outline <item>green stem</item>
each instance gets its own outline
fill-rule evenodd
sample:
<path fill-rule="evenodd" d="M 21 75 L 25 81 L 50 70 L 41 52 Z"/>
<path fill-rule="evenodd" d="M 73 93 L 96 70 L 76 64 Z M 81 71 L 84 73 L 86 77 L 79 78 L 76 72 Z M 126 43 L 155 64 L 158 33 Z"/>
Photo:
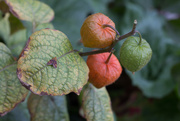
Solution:
<path fill-rule="evenodd" d="M 137 32 L 140 38 L 139 44 L 137 45 L 141 45 L 142 41 L 142 37 L 139 31 L 136 31 L 136 34 Z"/>
<path fill-rule="evenodd" d="M 89 55 L 102 53 L 106 52 L 110 52 L 112 49 L 117 43 L 118 42 L 121 40 L 125 39 L 126 38 L 135 34 L 136 32 L 135 28 L 136 29 L 137 22 L 135 19 L 134 22 L 132 30 L 128 33 L 121 36 L 115 39 L 115 42 L 114 40 L 113 44 L 106 48 L 100 49 L 95 51 L 85 52 L 79 52 L 79 55 L 82 56 L 88 56 Z"/>

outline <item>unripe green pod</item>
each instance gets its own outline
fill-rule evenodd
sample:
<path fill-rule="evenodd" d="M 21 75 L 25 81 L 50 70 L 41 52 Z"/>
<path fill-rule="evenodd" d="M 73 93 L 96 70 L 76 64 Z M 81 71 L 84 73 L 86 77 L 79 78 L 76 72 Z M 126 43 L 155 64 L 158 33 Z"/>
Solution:
<path fill-rule="evenodd" d="M 146 40 L 142 39 L 140 43 L 140 39 L 139 37 L 135 37 L 131 36 L 132 37 L 128 37 L 123 44 L 120 50 L 120 63 L 128 70 L 132 72 L 135 72 L 143 68 L 150 60 L 152 55 L 152 51 L 150 46 L 147 42 Z"/>

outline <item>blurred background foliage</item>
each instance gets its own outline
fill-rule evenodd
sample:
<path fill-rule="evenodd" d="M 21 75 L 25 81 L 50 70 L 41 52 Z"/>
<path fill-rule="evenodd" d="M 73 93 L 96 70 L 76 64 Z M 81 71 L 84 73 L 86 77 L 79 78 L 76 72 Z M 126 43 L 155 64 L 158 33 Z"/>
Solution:
<path fill-rule="evenodd" d="M 93 49 L 85 48 L 80 42 L 80 29 L 82 24 L 86 17 L 94 13 L 100 12 L 110 17 L 116 23 L 116 28 L 120 33 L 121 35 L 131 31 L 134 19 L 138 20 L 137 30 L 141 33 L 143 38 L 147 40 L 153 51 L 153 55 L 151 61 L 141 70 L 135 73 L 134 75 L 124 69 L 124 70 L 120 78 L 113 84 L 107 87 L 109 93 L 111 98 L 114 115 L 117 121 L 179 121 L 180 117 L 180 38 L 180 0 L 101 0 L 39 0 L 49 5 L 55 12 L 55 17 L 52 23 L 55 29 L 57 29 L 63 32 L 67 35 L 75 49 L 86 51 Z M 27 22 L 21 22 L 11 14 L 6 14 L 9 12 L 8 8 L 4 2 L 0 0 L 0 41 L 5 43 L 13 51 L 14 56 L 18 57 L 27 39 L 31 34 L 31 24 Z M 29 121 L 29 115 L 26 106 L 26 101 L 25 101 L 5 116 L 0 119 L 0 121 Z M 79 114 L 80 102 L 78 102 L 78 96 L 72 93 L 67 96 L 69 116 L 72 121 L 81 121 L 85 120 Z M 116 56 L 119 57 L 119 50 L 124 40 L 116 44 Z M 47 28 L 54 28 L 51 23 L 42 26 L 47 26 Z M 28 33 L 26 38 L 23 33 Z M 5 38 L 10 35 L 12 37 Z"/>

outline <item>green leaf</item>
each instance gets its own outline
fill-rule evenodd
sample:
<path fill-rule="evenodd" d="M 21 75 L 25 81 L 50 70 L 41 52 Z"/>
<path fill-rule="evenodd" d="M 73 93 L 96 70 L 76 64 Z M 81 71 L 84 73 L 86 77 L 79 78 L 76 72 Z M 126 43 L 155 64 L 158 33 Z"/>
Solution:
<path fill-rule="evenodd" d="M 50 29 L 54 29 L 54 26 L 50 23 L 42 23 L 44 24 L 40 24 L 36 27 L 35 31 L 40 31 L 38 30 L 49 28 Z"/>
<path fill-rule="evenodd" d="M 18 31 L 24 29 L 25 29 L 25 28 L 22 23 L 21 20 L 20 20 L 17 18 L 12 14 L 10 14 L 9 20 L 11 32 L 11 34 L 13 34 Z"/>
<path fill-rule="evenodd" d="M 9 18 L 9 13 L 6 13 L 4 18 L 0 20 L 0 29 L 1 27 L 0 32 L 0 37 L 1 37 L 5 40 L 7 40 L 9 38 L 10 32 L 10 26 L 8 18 Z"/>
<path fill-rule="evenodd" d="M 0 43 L 0 96 L 0 116 L 2 116 L 6 114 L 8 112 L 15 108 L 16 105 L 24 100 L 28 92 L 20 83 L 17 77 L 16 73 L 16 69 L 17 65 L 14 60 L 12 56 L 10 51 L 4 44 Z"/>
<path fill-rule="evenodd" d="M 24 102 L 20 103 L 17 107 L 6 115 L 0 118 L 0 121 L 30 121 L 30 116 L 29 112 L 27 108 L 27 103 L 28 95 Z"/>
<path fill-rule="evenodd" d="M 10 38 L 6 41 L 5 41 L 7 45 L 10 49 L 12 51 L 13 55 L 18 56 L 19 56 L 25 44 L 27 39 L 26 32 L 27 32 L 26 29 L 22 29 L 24 30 L 20 30 L 15 33 L 9 37 Z"/>
<path fill-rule="evenodd" d="M 10 9 L 10 10 L 13 14 L 13 15 L 22 20 L 29 21 L 37 23 L 46 23 L 51 21 L 54 17 L 54 13 L 52 9 L 47 5 L 39 1 L 35 0 L 5 0 Z"/>
<path fill-rule="evenodd" d="M 140 72 L 136 72 L 133 76 L 131 73 L 128 73 L 133 80 L 133 85 L 137 86 L 142 90 L 144 95 L 148 97 L 161 98 L 166 95 L 172 91 L 175 85 L 175 83 L 171 78 L 170 73 L 170 69 L 172 65 L 171 64 L 167 66 L 166 69 L 161 72 L 160 73 L 155 79 L 153 79 L 144 76 L 148 73 L 151 73 L 149 72 L 148 72 L 148 68 L 146 68 L 142 69 Z"/>
<path fill-rule="evenodd" d="M 67 109 L 66 104 L 66 100 L 65 96 L 53 96 L 55 97 L 49 96 L 40 96 L 32 94 L 31 94 L 28 100 L 28 107 L 31 117 L 31 121 L 69 121 L 69 118 Z"/>
<path fill-rule="evenodd" d="M 76 51 L 73 51 L 73 49 L 66 35 L 61 32 L 57 30 L 47 29 L 43 29 L 32 34 L 29 39 L 18 61 L 18 67 L 17 71 L 18 77 L 23 85 L 33 92 L 34 93 L 40 95 L 63 95 L 72 92 L 79 94 L 83 86 L 87 83 L 88 75 L 89 70 L 85 62 L 79 55 Z M 52 64 L 54 66 L 52 66 L 48 64 Z M 53 62 L 55 63 L 50 63 Z"/>
<path fill-rule="evenodd" d="M 107 91 L 105 87 L 99 89 L 95 88 L 92 84 L 88 84 L 83 91 L 83 98 L 82 109 L 83 107 L 84 116 L 87 120 L 88 121 L 113 121 L 113 114 L 112 112 L 110 99 Z"/>

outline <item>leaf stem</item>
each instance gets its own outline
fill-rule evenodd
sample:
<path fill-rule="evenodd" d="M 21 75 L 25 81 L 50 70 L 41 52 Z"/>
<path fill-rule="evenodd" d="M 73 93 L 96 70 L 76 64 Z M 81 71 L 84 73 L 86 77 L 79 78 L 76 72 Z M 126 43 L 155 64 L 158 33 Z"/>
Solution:
<path fill-rule="evenodd" d="M 137 20 L 134 20 L 134 22 L 132 30 L 128 33 L 121 36 L 115 39 L 116 40 L 112 43 L 113 44 L 109 46 L 109 47 L 101 49 L 95 51 L 85 52 L 79 52 L 79 55 L 82 56 L 88 56 L 89 55 L 102 53 L 106 52 L 110 52 L 112 49 L 117 43 L 118 42 L 121 40 L 122 40 L 130 36 L 134 35 L 137 31 L 136 32 L 135 28 L 136 30 Z"/>

